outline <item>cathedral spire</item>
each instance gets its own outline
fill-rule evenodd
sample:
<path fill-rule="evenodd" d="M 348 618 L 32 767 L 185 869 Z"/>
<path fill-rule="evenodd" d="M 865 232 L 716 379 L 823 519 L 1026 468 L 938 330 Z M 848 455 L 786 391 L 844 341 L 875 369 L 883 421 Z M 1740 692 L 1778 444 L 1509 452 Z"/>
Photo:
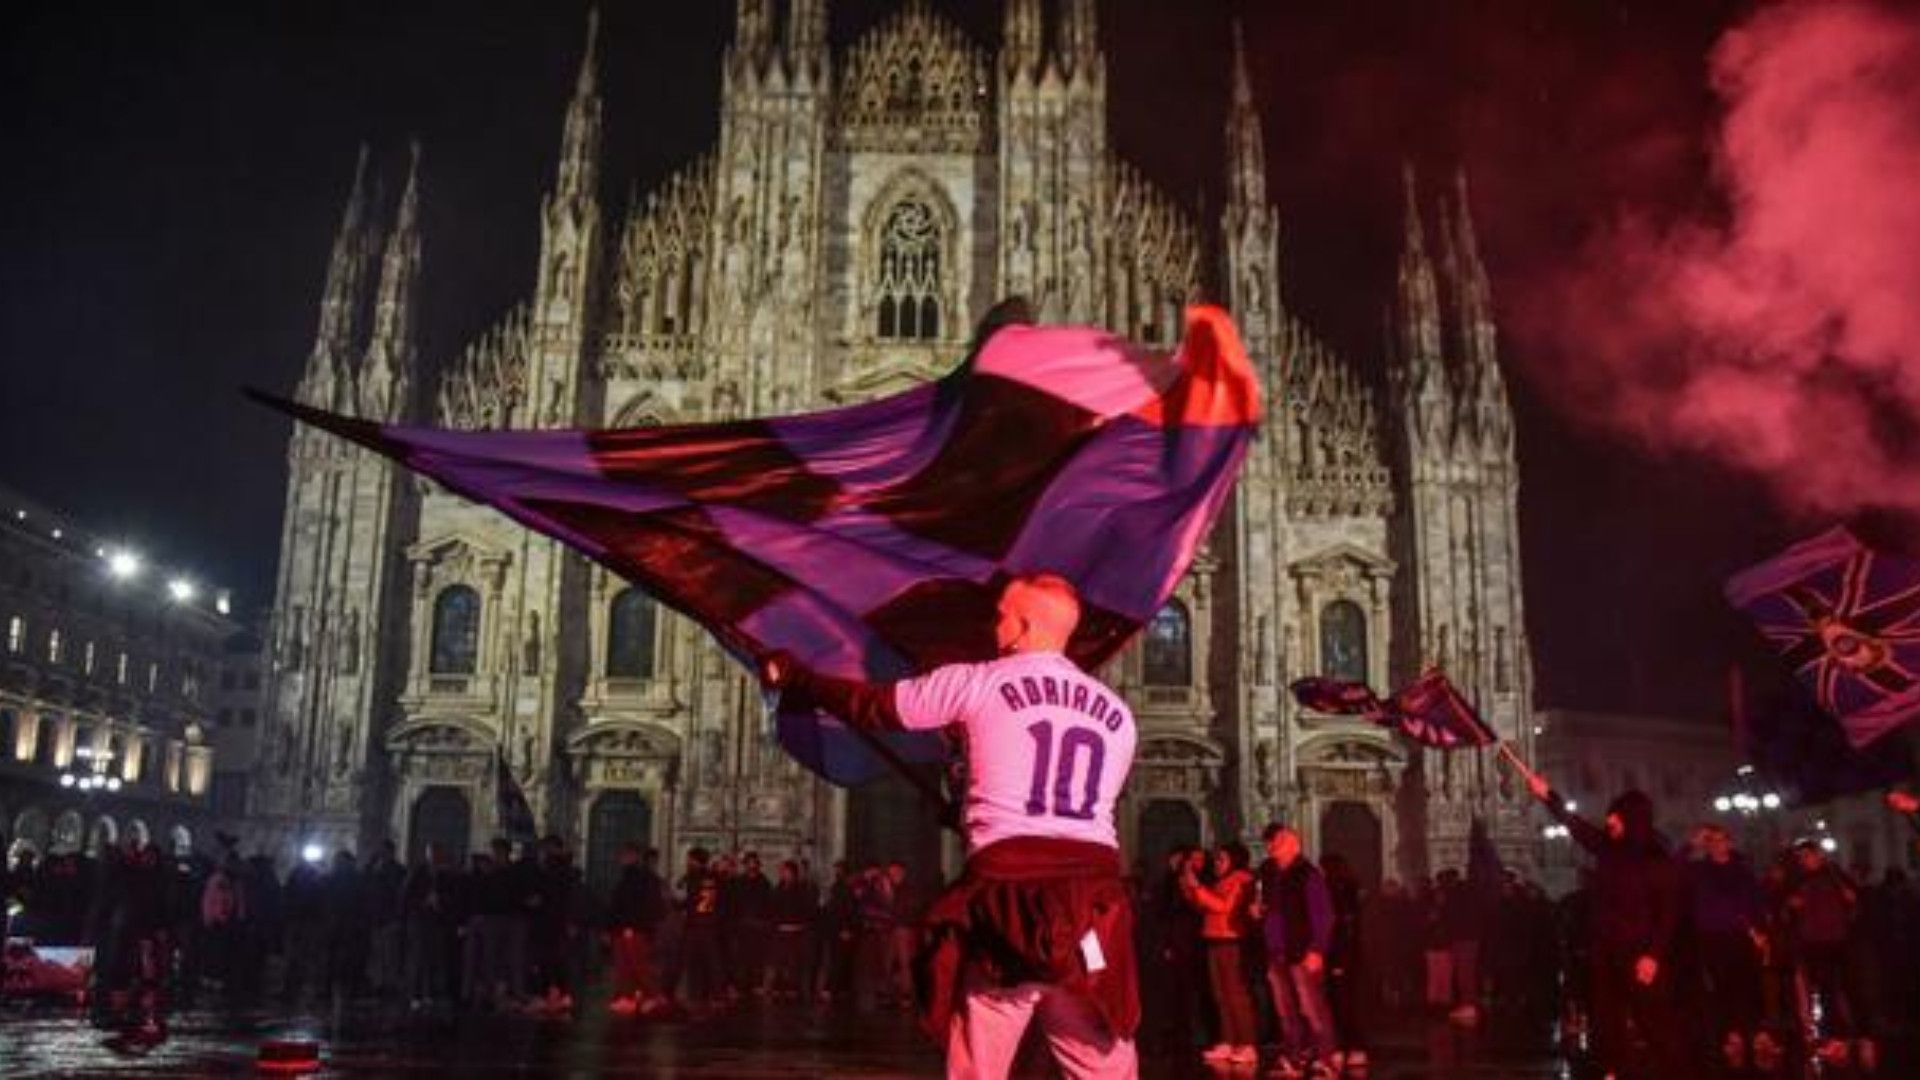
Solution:
<path fill-rule="evenodd" d="M 826 47 L 829 23 L 828 0 L 792 0 L 785 31 L 788 62 L 797 68 L 805 61 L 823 55 Z"/>
<path fill-rule="evenodd" d="M 1417 182 L 1411 162 L 1403 166 L 1405 209 L 1403 248 L 1399 263 L 1398 286 L 1400 306 L 1401 361 L 1414 377 L 1414 390 L 1438 389 L 1441 359 L 1441 324 L 1434 267 L 1426 249 L 1423 225 L 1418 204 Z"/>
<path fill-rule="evenodd" d="M 1493 338 L 1493 317 L 1489 279 L 1480 255 L 1472 217 L 1467 173 L 1463 166 L 1455 174 L 1451 227 L 1458 261 L 1455 285 L 1458 309 L 1456 315 L 1462 328 L 1463 359 L 1472 369 L 1493 368 L 1497 376 L 1497 361 Z"/>
<path fill-rule="evenodd" d="M 1062 67 L 1067 74 L 1074 76 L 1090 73 L 1097 68 L 1099 57 L 1096 0 L 1063 0 L 1058 43 Z"/>
<path fill-rule="evenodd" d="M 414 328 L 420 259 L 419 200 L 420 146 L 417 140 L 411 143 L 408 175 L 384 249 L 376 292 L 372 333 L 360 381 L 360 415 L 370 419 L 404 419 L 414 357 Z"/>
<path fill-rule="evenodd" d="M 597 83 L 597 43 L 599 18 L 597 6 L 589 12 L 585 49 L 564 125 L 557 182 L 553 193 L 556 199 L 578 203 L 597 198 L 597 169 L 600 146 L 602 106 Z"/>
<path fill-rule="evenodd" d="M 1003 63 L 1008 73 L 1016 77 L 1037 77 L 1042 57 L 1044 31 L 1041 0 L 1007 0 L 1004 13 L 1002 53 Z"/>
<path fill-rule="evenodd" d="M 773 21 L 772 0 L 736 0 L 735 28 L 732 52 L 757 69 L 772 46 Z"/>
<path fill-rule="evenodd" d="M 1259 112 L 1253 96 L 1247 64 L 1241 23 L 1236 19 L 1233 24 L 1233 95 L 1227 126 L 1230 203 L 1244 211 L 1267 206 L 1264 145 Z"/>
<path fill-rule="evenodd" d="M 297 393 L 301 401 L 321 407 L 335 408 L 339 382 L 359 334 L 363 305 L 363 284 L 370 245 L 368 226 L 370 194 L 368 176 L 369 149 L 364 142 L 359 147 L 351 190 L 343 212 L 330 256 L 315 343 Z"/>
<path fill-rule="evenodd" d="M 1483 447 L 1497 457 L 1510 452 L 1512 436 L 1511 412 L 1497 354 L 1497 342 L 1488 275 L 1480 256 L 1472 218 L 1466 170 L 1462 167 L 1456 171 L 1449 224 L 1455 264 L 1450 272 L 1463 373 L 1462 409 L 1467 411 L 1471 428 L 1479 435 Z"/>

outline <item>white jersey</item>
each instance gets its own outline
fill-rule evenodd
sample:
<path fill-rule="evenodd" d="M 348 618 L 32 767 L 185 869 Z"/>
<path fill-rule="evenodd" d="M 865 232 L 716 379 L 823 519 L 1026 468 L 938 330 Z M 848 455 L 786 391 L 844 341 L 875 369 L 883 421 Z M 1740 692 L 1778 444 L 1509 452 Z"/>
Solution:
<path fill-rule="evenodd" d="M 969 853 L 1010 837 L 1048 837 L 1081 840 L 1118 848 L 1112 811 L 1132 765 L 1138 735 L 1130 711 L 1115 692 L 1058 653 L 1029 651 L 986 663 L 950 665 L 896 684 L 894 705 L 906 729 L 924 731 L 958 724 L 965 728 L 969 786 L 965 809 Z"/>

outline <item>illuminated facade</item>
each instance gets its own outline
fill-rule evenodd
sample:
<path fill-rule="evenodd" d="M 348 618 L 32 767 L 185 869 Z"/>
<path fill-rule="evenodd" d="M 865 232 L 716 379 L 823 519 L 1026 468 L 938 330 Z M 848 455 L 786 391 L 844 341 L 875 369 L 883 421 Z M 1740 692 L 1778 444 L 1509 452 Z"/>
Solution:
<path fill-rule="evenodd" d="M 38 852 L 94 850 L 138 829 L 164 849 L 192 843 L 215 821 L 209 801 L 215 761 L 211 705 L 228 646 L 243 630 L 224 613 L 227 599 L 117 551 L 53 510 L 17 494 L 0 490 L 0 847 L 21 844 Z"/>
<path fill-rule="evenodd" d="M 423 365 L 411 325 L 420 271 L 418 154 L 394 207 L 379 206 L 363 159 L 332 256 L 317 340 L 297 394 L 304 402 L 364 416 L 465 428 L 640 425 L 783 413 L 880 395 L 942 373 L 959 358 L 976 318 L 1002 295 L 1027 294 L 1049 320 L 1095 322 L 1148 342 L 1171 343 L 1183 302 L 1199 287 L 1229 303 L 1263 369 L 1270 414 L 1232 508 L 1170 607 L 1109 674 L 1134 703 L 1143 731 L 1121 830 L 1132 850 L 1251 832 L 1275 815 L 1303 822 L 1310 841 L 1349 850 L 1369 873 L 1458 861 L 1472 813 L 1492 815 L 1514 858 L 1528 860 L 1538 838 L 1484 756 L 1420 763 L 1374 728 L 1301 713 L 1283 691 L 1292 676 L 1329 669 L 1388 684 L 1438 659 L 1526 751 L 1532 675 L 1521 603 L 1512 425 L 1463 181 L 1433 211 L 1409 192 L 1395 331 L 1368 375 L 1336 355 L 1286 310 L 1279 281 L 1279 214 L 1268 198 L 1261 124 L 1239 43 L 1224 159 L 1228 197 L 1218 219 L 1203 220 L 1117 156 L 1107 141 L 1107 75 L 1093 0 L 1007 0 L 999 51 L 991 53 L 924 3 L 910 2 L 843 48 L 828 42 L 826 0 L 738 0 L 714 147 L 653 190 L 620 205 L 605 199 L 598 37 L 591 28 L 539 220 L 541 250 L 526 297 L 447 364 Z M 812 782 L 767 740 L 757 689 L 700 631 L 564 549 L 325 435 L 295 431 L 268 674 L 270 702 L 254 806 L 266 827 L 313 837 L 475 843 L 492 830 L 491 760 L 503 753 L 546 827 L 578 839 L 594 868 L 629 835 L 673 851 L 695 842 L 832 856 L 925 853 L 934 842 L 926 816 L 896 784 L 849 795 Z"/>

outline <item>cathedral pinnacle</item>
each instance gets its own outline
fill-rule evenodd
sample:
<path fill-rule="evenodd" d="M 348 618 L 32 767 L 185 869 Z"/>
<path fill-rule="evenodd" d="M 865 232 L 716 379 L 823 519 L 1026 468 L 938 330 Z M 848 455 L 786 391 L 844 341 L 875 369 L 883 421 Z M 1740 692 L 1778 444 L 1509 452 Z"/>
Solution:
<path fill-rule="evenodd" d="M 1096 0 L 1064 0 L 1060 26 L 1059 47 L 1062 66 L 1069 76 L 1090 77 L 1097 67 L 1099 57 Z"/>
<path fill-rule="evenodd" d="M 1006 0 L 1003 26 L 1002 59 L 1008 72 L 1017 77 L 1036 77 L 1042 59 L 1044 30 L 1041 9 L 1041 0 Z"/>
<path fill-rule="evenodd" d="M 369 206 L 371 199 L 368 170 L 369 148 L 364 142 L 359 147 L 352 185 L 330 256 L 315 343 L 297 394 L 302 401 L 323 407 L 334 407 L 347 358 L 355 347 L 364 308 L 363 286 L 372 246 L 368 232 Z"/>
<path fill-rule="evenodd" d="M 420 257 L 419 206 L 420 143 L 411 141 L 408 175 L 382 255 L 380 276 L 376 291 L 374 322 L 360 384 L 360 412 L 363 417 L 378 419 L 399 419 L 404 410 L 414 353 L 413 328 Z"/>
<path fill-rule="evenodd" d="M 1233 95 L 1227 126 L 1230 202 L 1244 212 L 1264 207 L 1267 203 L 1265 173 L 1264 143 L 1259 112 L 1253 96 L 1246 58 L 1242 27 L 1237 18 L 1233 25 Z"/>
<path fill-rule="evenodd" d="M 601 122 L 601 102 L 597 87 L 597 42 L 599 19 L 597 6 L 589 12 L 585 49 L 573 96 L 570 102 L 564 126 L 559 169 L 554 195 L 559 199 L 577 202 L 595 199 Z"/>
<path fill-rule="evenodd" d="M 1400 306 L 1402 361 L 1417 374 L 1415 383 L 1437 389 L 1441 351 L 1440 315 L 1434 266 L 1426 251 L 1423 225 L 1418 204 L 1417 183 L 1412 163 L 1402 166 L 1405 203 L 1405 228 L 1398 283 Z"/>

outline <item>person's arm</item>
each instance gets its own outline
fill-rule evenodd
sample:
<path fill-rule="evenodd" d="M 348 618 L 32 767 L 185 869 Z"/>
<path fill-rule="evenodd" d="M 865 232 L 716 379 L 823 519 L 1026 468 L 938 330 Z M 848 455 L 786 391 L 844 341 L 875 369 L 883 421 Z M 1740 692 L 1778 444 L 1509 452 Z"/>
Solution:
<path fill-rule="evenodd" d="M 1217 914 L 1231 911 L 1237 902 L 1244 880 L 1236 875 L 1230 875 L 1215 886 L 1195 883 L 1189 894 L 1194 905 L 1204 911 Z"/>
<path fill-rule="evenodd" d="M 1530 769 L 1524 769 L 1524 775 L 1529 792 L 1541 803 L 1551 816 L 1567 828 L 1571 837 L 1586 851 L 1597 856 L 1604 847 L 1606 840 L 1605 832 L 1590 821 L 1567 808 L 1567 800 L 1562 794 L 1553 789 L 1545 777 Z"/>
<path fill-rule="evenodd" d="M 812 704 L 853 726 L 868 731 L 900 731 L 906 729 L 895 703 L 895 684 L 837 678 L 819 673 L 783 653 L 768 659 L 761 668 L 764 682 L 790 694 L 801 702 Z"/>
<path fill-rule="evenodd" d="M 968 664 L 946 665 L 918 677 L 890 683 L 874 683 L 822 675 L 783 653 L 769 658 L 762 666 L 762 678 L 768 685 L 792 690 L 810 702 L 855 727 L 875 732 L 935 730 L 963 720 L 975 697 L 978 685 Z"/>

